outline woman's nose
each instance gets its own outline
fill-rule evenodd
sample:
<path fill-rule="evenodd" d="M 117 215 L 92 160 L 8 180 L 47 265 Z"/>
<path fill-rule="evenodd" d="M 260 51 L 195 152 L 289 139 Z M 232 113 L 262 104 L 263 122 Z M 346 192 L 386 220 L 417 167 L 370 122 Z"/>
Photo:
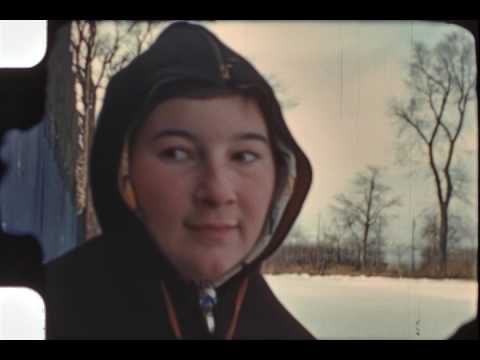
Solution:
<path fill-rule="evenodd" d="M 219 207 L 236 203 L 236 197 L 234 189 L 234 185 L 226 167 L 221 165 L 211 164 L 204 168 L 199 174 L 199 178 L 195 192 L 195 199 L 203 205 L 206 205 L 210 207 Z"/>

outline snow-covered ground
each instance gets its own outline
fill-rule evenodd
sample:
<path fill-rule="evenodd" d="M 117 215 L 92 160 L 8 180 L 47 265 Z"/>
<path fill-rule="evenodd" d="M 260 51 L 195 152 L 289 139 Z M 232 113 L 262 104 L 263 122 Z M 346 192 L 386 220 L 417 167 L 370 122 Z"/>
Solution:
<path fill-rule="evenodd" d="M 402 279 L 379 277 L 316 276 L 290 274 L 286 275 L 266 275 L 267 281 L 280 300 L 301 323 L 319 339 L 443 339 L 448 337 L 463 323 L 476 315 L 477 303 L 477 282 L 460 280 Z"/>

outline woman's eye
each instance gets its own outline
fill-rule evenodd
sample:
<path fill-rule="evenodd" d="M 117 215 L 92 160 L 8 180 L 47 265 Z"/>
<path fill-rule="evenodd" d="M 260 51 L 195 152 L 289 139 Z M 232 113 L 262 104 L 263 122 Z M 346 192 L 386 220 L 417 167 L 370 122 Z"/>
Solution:
<path fill-rule="evenodd" d="M 162 150 L 159 155 L 160 157 L 165 159 L 177 161 L 181 161 L 189 159 L 191 156 L 190 152 L 188 150 L 180 148 L 167 148 L 169 149 Z"/>
<path fill-rule="evenodd" d="M 259 155 L 253 152 L 247 151 L 244 151 L 236 153 L 233 155 L 233 159 L 242 163 L 251 163 L 259 158 Z"/>

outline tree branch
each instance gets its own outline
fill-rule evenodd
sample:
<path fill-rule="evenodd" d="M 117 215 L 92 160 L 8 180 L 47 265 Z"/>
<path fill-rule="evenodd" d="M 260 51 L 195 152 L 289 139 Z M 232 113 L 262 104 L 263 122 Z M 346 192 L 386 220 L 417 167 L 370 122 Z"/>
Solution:
<path fill-rule="evenodd" d="M 395 110 L 394 108 L 395 114 L 395 116 L 403 120 L 408 124 L 413 127 L 423 141 L 428 145 L 429 141 L 418 125 L 413 120 L 410 116 L 404 109 L 400 108 L 396 108 Z"/>
<path fill-rule="evenodd" d="M 427 77 L 427 79 L 433 82 L 443 89 L 445 90 L 445 86 L 441 81 L 437 79 L 432 75 L 421 65 L 417 63 L 412 65 L 413 66 L 414 66 L 423 74 Z"/>

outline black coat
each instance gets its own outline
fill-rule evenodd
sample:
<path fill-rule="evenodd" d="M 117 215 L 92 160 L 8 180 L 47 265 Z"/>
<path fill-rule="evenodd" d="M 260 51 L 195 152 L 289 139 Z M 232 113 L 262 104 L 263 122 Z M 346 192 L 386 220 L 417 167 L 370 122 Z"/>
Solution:
<path fill-rule="evenodd" d="M 0 232 L 0 286 L 21 287 L 27 287 L 33 289 L 43 296 L 44 292 L 44 267 L 42 264 L 42 250 L 38 241 L 34 237 L 27 235 L 17 236 L 19 235 L 12 235 Z"/>
<path fill-rule="evenodd" d="M 312 335 L 282 307 L 258 270 L 238 275 L 217 290 L 219 302 L 215 307 L 216 332 L 213 336 L 208 333 L 203 316 L 197 303 L 198 297 L 195 288 L 179 279 L 148 241 L 137 239 L 130 248 L 115 237 L 102 236 L 49 264 L 47 270 L 47 339 L 175 339 L 168 317 L 161 286 L 162 280 L 169 291 L 183 337 L 187 339 L 223 339 L 233 317 L 236 296 L 241 281 L 248 276 L 248 285 L 238 319 L 238 323 L 232 339 L 313 339 Z"/>

